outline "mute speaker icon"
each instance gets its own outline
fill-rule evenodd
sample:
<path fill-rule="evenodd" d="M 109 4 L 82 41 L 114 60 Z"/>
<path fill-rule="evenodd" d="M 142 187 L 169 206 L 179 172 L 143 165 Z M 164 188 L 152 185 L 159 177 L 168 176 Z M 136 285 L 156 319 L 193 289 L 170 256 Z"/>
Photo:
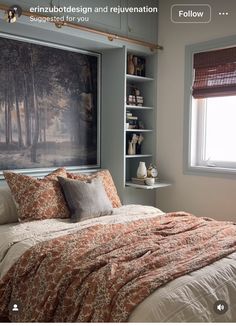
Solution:
<path fill-rule="evenodd" d="M 215 312 L 218 314 L 222 314 L 226 313 L 228 309 L 228 305 L 225 301 L 221 300 L 217 300 L 219 301 L 216 301 L 213 307 Z"/>
<path fill-rule="evenodd" d="M 217 304 L 217 309 L 220 311 L 224 310 L 224 305 L 223 304 L 219 304 L 218 306 Z"/>

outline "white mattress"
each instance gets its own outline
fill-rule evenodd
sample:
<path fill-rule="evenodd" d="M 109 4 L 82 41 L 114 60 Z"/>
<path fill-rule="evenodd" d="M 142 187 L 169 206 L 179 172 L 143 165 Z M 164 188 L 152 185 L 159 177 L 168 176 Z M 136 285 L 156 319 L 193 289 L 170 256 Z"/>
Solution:
<path fill-rule="evenodd" d="M 236 321 L 236 252 L 227 257 L 199 270 L 178 278 L 157 290 L 140 304 L 136 308 L 130 316 L 129 322 L 193 322 Z M 137 205 L 127 205 L 114 210 L 114 215 L 93 219 L 78 223 L 72 223 L 68 220 L 57 220 L 55 219 L 22 223 L 4 225 L 0 226 L 0 278 L 2 278 L 8 270 L 21 255 L 29 248 L 39 242 L 70 233 L 93 225 L 102 223 L 106 224 L 115 223 L 120 223 L 133 220 L 152 217 L 164 214 L 161 211 L 153 207 Z M 218 300 L 223 300 L 227 302 L 229 306 L 228 311 L 222 315 L 215 313 L 213 309 L 214 303 Z"/>

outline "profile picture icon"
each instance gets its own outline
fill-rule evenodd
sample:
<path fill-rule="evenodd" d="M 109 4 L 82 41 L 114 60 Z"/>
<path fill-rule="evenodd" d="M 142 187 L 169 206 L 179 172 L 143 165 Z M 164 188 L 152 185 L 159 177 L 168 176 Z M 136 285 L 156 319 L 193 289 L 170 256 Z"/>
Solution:
<path fill-rule="evenodd" d="M 9 304 L 8 309 L 9 309 L 9 313 L 14 315 L 14 314 L 18 315 L 21 311 L 21 304 L 19 300 L 14 299 L 13 298 Z"/>
<path fill-rule="evenodd" d="M 13 6 L 12 6 L 7 10 L 5 15 L 4 17 L 5 21 L 9 22 L 7 23 L 12 23 L 16 22 L 18 16 L 19 17 L 20 17 L 22 13 L 22 10 L 20 6 L 16 5 L 15 5 Z"/>
<path fill-rule="evenodd" d="M 8 22 L 10 23 L 14 23 L 16 20 L 16 14 L 15 10 L 11 9 L 9 9 L 8 12 Z"/>
<path fill-rule="evenodd" d="M 16 311 L 14 312 L 19 311 L 18 305 L 17 304 L 13 304 L 13 306 L 12 311 Z"/>
<path fill-rule="evenodd" d="M 16 315 L 14 314 L 19 315 L 22 309 L 21 303 L 20 300 L 16 299 L 17 298 L 12 298 L 12 299 L 9 304 L 8 307 L 9 314 Z"/>

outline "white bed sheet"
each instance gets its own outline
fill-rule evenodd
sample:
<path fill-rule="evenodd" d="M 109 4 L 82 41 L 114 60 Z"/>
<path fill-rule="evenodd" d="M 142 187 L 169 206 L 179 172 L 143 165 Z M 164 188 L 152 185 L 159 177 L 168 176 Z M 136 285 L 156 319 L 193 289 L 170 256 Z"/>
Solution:
<path fill-rule="evenodd" d="M 140 304 L 136 308 L 130 316 L 129 322 L 193 322 L 236 321 L 236 252 L 208 266 L 184 276 L 180 277 L 157 290 Z M 43 241 L 73 232 L 100 223 L 106 224 L 117 223 L 163 215 L 164 213 L 158 209 L 150 206 L 132 205 L 127 205 L 114 210 L 114 214 L 109 216 L 101 217 L 77 223 L 72 223 L 68 220 L 57 220 L 55 219 L 22 223 L 4 225 L 0 226 L 0 278 L 2 278 L 21 255 L 29 248 L 39 242 Z M 228 310 L 224 315 L 220 315 L 215 312 L 213 308 L 214 304 L 217 300 L 223 300 L 227 302 L 229 306 Z"/>

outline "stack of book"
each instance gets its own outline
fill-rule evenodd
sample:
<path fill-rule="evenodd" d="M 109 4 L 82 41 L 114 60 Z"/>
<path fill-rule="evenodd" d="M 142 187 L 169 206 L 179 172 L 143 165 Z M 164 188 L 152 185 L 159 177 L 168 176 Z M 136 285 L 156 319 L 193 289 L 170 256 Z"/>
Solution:
<path fill-rule="evenodd" d="M 145 180 L 147 179 L 145 178 L 141 178 L 143 179 L 139 178 L 136 178 L 132 177 L 132 182 L 136 184 L 142 185 L 146 185 Z M 159 180 L 159 178 L 155 178 L 155 182 L 158 182 Z"/>
<path fill-rule="evenodd" d="M 127 104 L 130 105 L 136 105 L 136 99 L 134 95 L 128 95 L 127 100 Z"/>
<path fill-rule="evenodd" d="M 139 106 L 143 106 L 144 101 L 143 96 L 136 96 L 136 105 Z"/>
<path fill-rule="evenodd" d="M 139 106 L 143 106 L 144 102 L 144 97 L 139 95 L 128 95 L 127 99 L 127 103 L 128 105 Z"/>
<path fill-rule="evenodd" d="M 138 118 L 137 116 L 133 116 L 133 114 L 129 111 L 127 111 L 126 116 L 126 122 L 130 124 L 129 125 L 128 129 L 137 129 L 138 127 Z"/>

